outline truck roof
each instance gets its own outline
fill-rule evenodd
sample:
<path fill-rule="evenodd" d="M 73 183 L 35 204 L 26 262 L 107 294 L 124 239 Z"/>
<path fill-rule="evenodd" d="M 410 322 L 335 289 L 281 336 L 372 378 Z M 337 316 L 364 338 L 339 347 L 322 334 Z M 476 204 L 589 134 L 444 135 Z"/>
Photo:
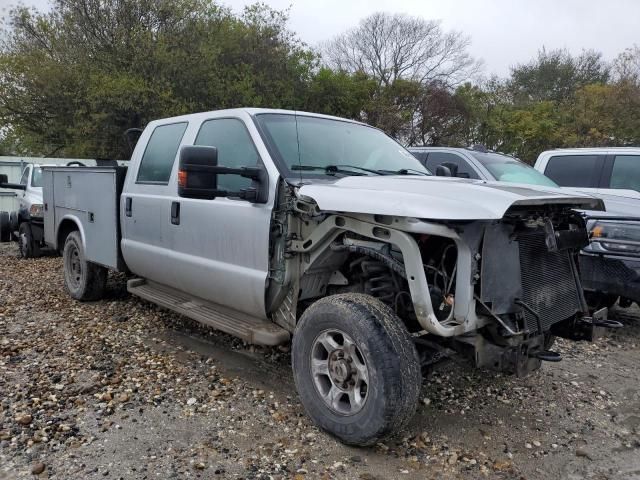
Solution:
<path fill-rule="evenodd" d="M 310 112 L 281 109 L 257 108 L 251 108 L 245 107 L 231 109 L 215 110 L 183 115 L 155 120 L 148 124 L 161 124 L 182 121 L 202 121 L 215 113 L 216 115 L 225 114 L 232 116 L 236 116 L 244 114 L 252 116 L 254 115 L 270 113 L 279 114 L 285 114 L 323 118 L 349 122 L 364 125 L 364 123 L 349 119 L 328 115 Z"/>
<path fill-rule="evenodd" d="M 561 148 L 543 151 L 539 156 L 551 154 L 596 154 L 619 153 L 636 153 L 640 152 L 640 146 L 630 146 L 628 147 L 603 147 Z"/>

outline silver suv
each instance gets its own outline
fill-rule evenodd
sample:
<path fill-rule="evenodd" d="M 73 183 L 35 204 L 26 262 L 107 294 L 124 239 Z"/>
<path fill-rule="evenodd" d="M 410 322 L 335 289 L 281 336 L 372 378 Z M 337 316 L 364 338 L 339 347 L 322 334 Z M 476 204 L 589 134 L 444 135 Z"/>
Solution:
<path fill-rule="evenodd" d="M 591 238 L 590 244 L 582 250 L 579 260 L 581 277 L 590 305 L 595 309 L 605 306 L 610 307 L 619 300 L 621 306 L 629 306 L 633 302 L 640 302 L 640 224 L 637 217 L 640 211 L 640 149 L 580 149 L 548 151 L 541 153 L 534 168 L 510 156 L 482 149 L 439 147 L 414 147 L 409 150 L 428 168 L 441 174 L 484 180 L 554 187 L 567 187 L 599 197 L 604 201 L 607 212 L 583 211 Z"/>

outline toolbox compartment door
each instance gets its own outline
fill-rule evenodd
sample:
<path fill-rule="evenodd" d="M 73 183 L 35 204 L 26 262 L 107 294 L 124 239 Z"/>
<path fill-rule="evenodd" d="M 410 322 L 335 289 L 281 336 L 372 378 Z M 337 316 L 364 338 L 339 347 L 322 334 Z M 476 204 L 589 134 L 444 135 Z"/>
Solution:
<path fill-rule="evenodd" d="M 119 200 L 127 167 L 46 167 L 44 176 L 43 195 L 47 209 L 45 213 L 45 238 L 47 243 L 61 250 L 64 245 L 57 242 L 61 225 L 66 221 L 73 221 L 78 226 L 84 245 L 86 260 L 117 270 L 125 269 L 120 250 Z"/>

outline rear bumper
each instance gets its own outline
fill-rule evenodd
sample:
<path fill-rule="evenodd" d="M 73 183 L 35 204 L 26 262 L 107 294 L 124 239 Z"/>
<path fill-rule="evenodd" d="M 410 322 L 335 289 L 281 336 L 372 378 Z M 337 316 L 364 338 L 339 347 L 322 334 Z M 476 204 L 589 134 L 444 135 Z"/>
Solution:
<path fill-rule="evenodd" d="M 579 257 L 580 274 L 583 287 L 585 290 L 596 291 L 624 297 L 636 302 L 640 304 L 640 259 L 633 259 L 609 256 L 593 255 L 582 253 Z"/>

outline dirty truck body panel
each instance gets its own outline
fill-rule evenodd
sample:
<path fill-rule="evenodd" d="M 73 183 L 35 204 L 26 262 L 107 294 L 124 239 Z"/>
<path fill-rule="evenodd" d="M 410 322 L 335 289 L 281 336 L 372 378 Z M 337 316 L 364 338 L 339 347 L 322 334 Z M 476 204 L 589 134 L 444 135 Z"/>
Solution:
<path fill-rule="evenodd" d="M 98 265 L 134 273 L 127 287 L 134 294 L 253 343 L 276 345 L 293 337 L 292 364 L 300 398 L 315 422 L 349 444 L 370 445 L 407 421 L 419 395 L 420 371 L 454 350 L 468 356 L 475 365 L 523 375 L 539 367 L 542 360 L 558 357 L 546 348 L 555 333 L 577 339 L 596 324 L 585 315 L 586 308 L 575 266 L 575 254 L 587 241 L 585 225 L 573 208 L 602 208 L 601 201 L 552 189 L 476 181 L 435 179 L 412 155 L 382 132 L 359 123 L 321 115 L 275 110 L 237 109 L 158 120 L 149 124 L 138 141 L 125 177 L 115 169 L 49 169 L 45 183 L 47 242 L 65 250 L 65 284 L 74 299 L 96 299 L 107 275 Z M 395 367 L 386 378 L 378 361 Z M 69 233 L 74 221 L 81 235 Z"/>

